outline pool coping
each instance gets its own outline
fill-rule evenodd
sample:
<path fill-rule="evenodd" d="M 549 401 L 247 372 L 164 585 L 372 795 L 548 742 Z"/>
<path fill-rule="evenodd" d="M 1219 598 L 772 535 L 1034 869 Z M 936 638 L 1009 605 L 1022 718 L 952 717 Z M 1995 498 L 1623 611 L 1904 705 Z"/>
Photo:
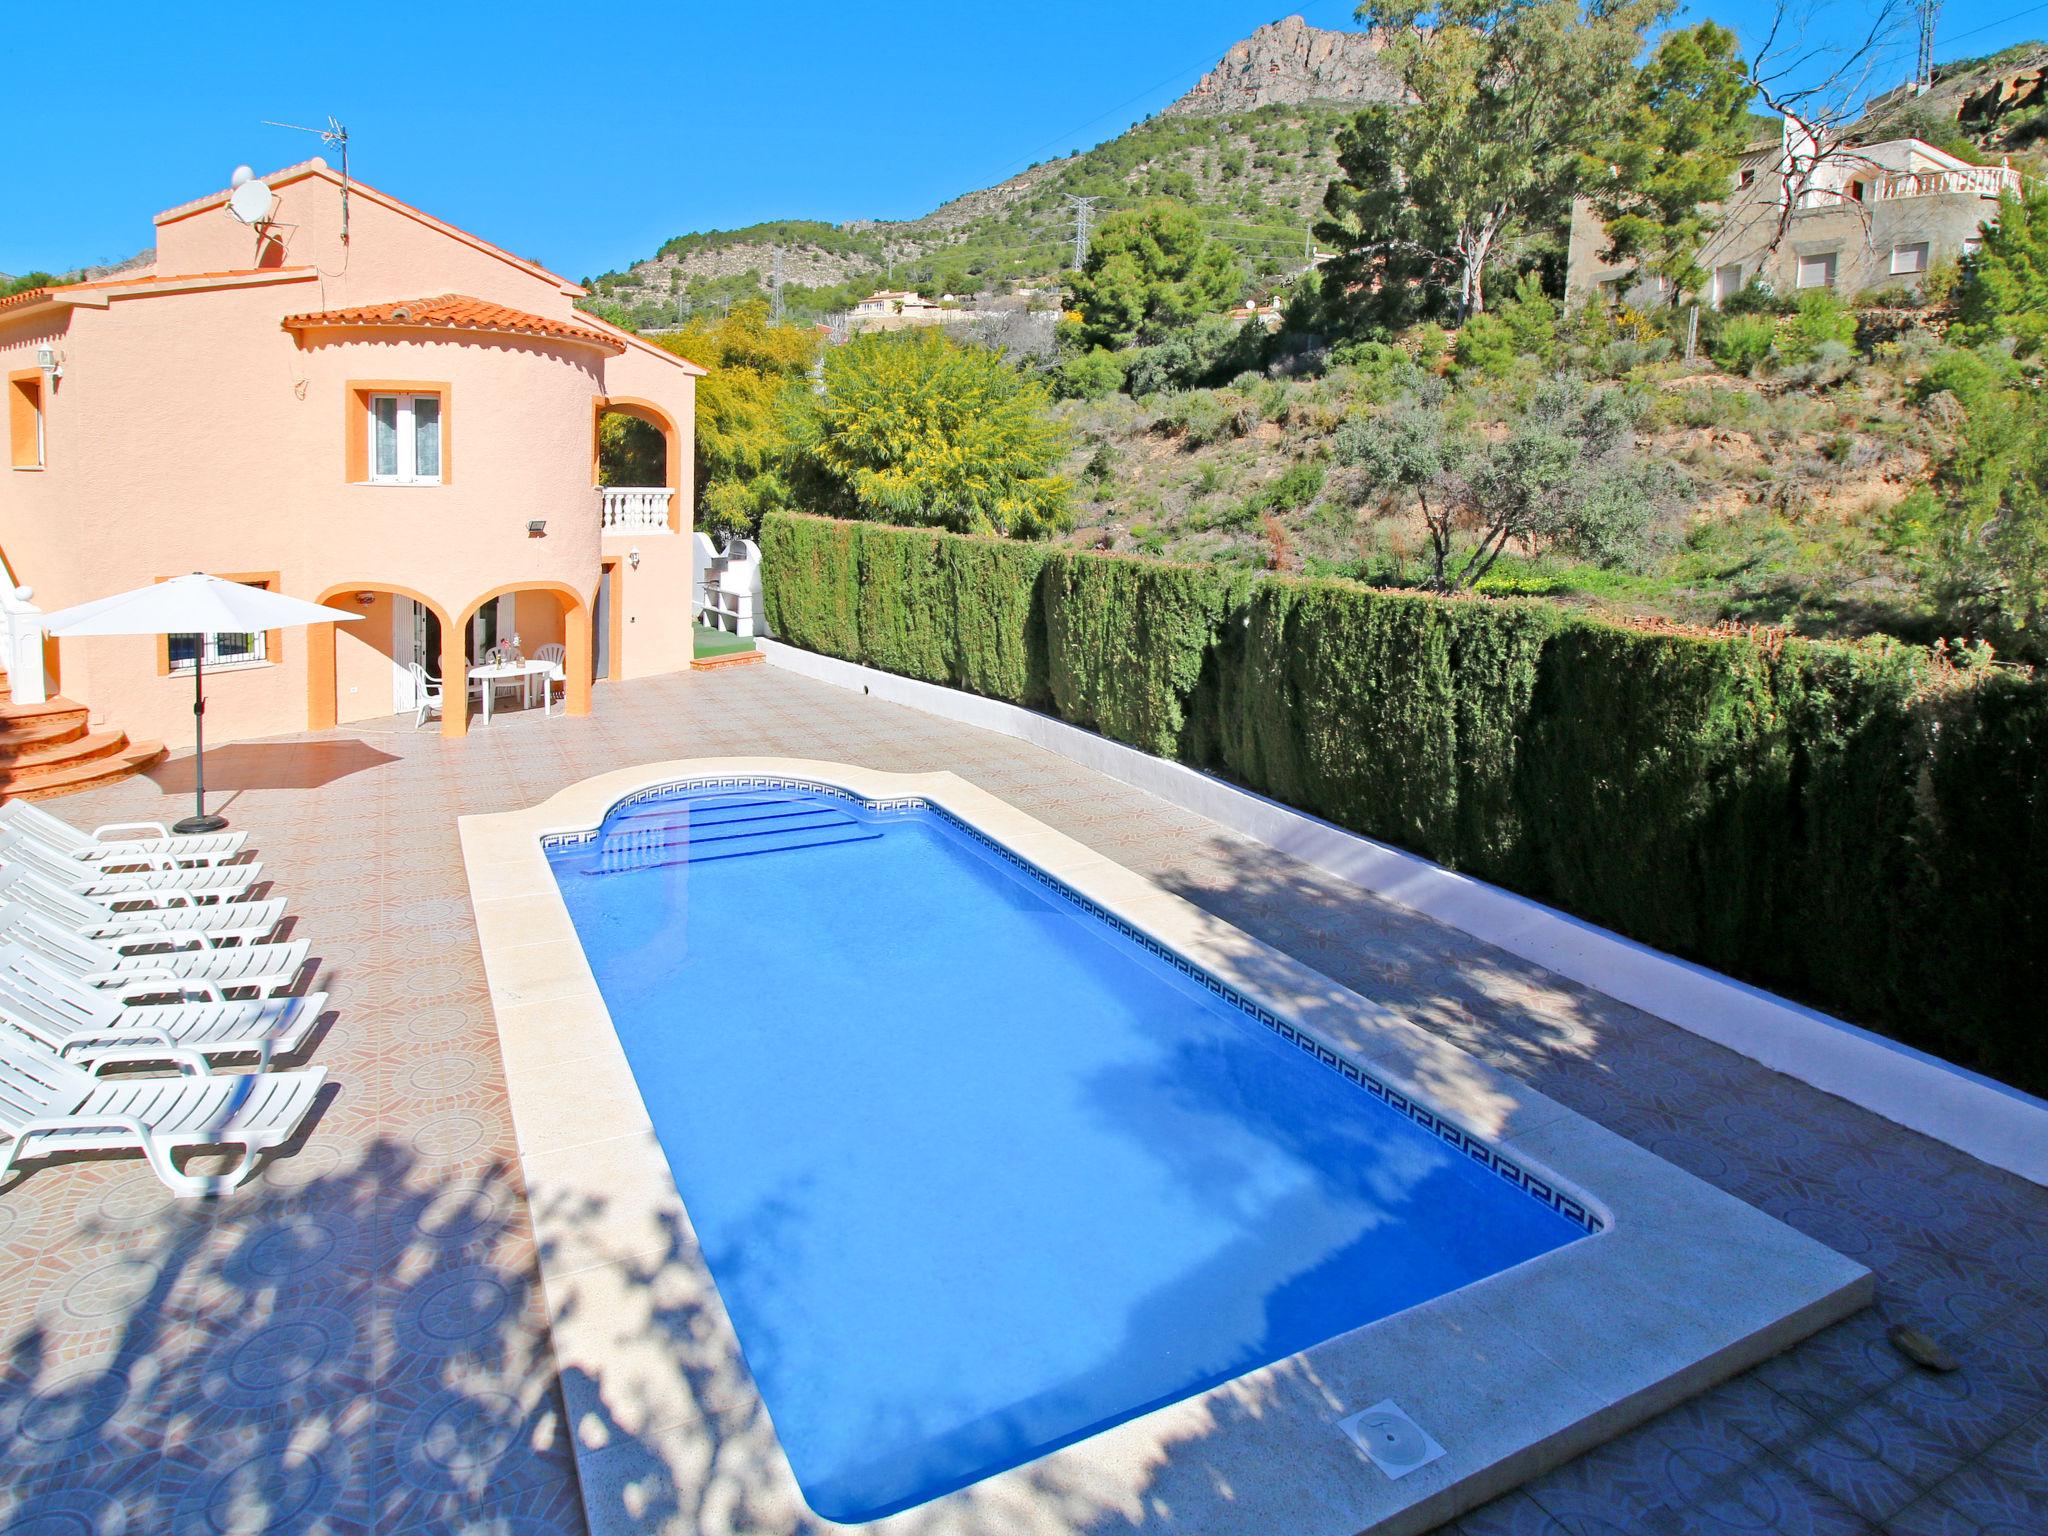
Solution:
<path fill-rule="evenodd" d="M 804 759 L 722 756 L 637 765 L 587 779 L 523 810 L 458 821 L 585 1510 L 592 1531 L 861 1531 L 878 1533 L 1080 1532 L 1146 1524 L 1212 1533 L 1289 1531 L 1294 1536 L 1426 1531 L 1868 1304 L 1874 1282 L 1868 1270 L 1719 1191 L 951 773 L 903 774 Z M 588 831 L 620 800 L 663 785 L 746 776 L 829 785 L 872 800 L 925 800 L 1262 1006 L 1339 1060 L 1446 1115 L 1533 1172 L 1581 1194 L 1605 1231 L 884 1520 L 852 1527 L 817 1518 L 805 1506 L 745 1364 L 543 849 L 542 838 Z M 1352 1413 L 1391 1397 L 1448 1453 L 1397 1481 L 1384 1476 L 1336 1426 Z"/>

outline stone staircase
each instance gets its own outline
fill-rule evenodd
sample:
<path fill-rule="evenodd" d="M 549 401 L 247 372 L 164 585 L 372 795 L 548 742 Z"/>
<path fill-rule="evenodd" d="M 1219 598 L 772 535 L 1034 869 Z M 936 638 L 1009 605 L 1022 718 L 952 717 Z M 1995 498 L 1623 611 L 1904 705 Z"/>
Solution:
<path fill-rule="evenodd" d="M 35 705 L 15 704 L 7 682 L 0 677 L 0 800 L 49 798 L 122 778 L 146 768 L 165 754 L 161 742 L 132 743 L 122 730 L 91 730 L 86 707 L 61 697 Z"/>

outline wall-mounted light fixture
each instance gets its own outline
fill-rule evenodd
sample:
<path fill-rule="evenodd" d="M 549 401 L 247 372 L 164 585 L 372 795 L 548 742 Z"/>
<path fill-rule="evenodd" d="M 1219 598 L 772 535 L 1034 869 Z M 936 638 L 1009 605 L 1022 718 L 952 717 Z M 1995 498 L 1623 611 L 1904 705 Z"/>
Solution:
<path fill-rule="evenodd" d="M 629 548 L 627 557 L 629 565 L 632 569 L 637 569 L 641 562 L 641 551 L 637 545 Z"/>
<path fill-rule="evenodd" d="M 536 519 L 527 522 L 527 531 L 530 537 L 544 537 L 546 526 L 545 520 Z"/>
<path fill-rule="evenodd" d="M 378 595 L 374 591 L 364 590 L 355 593 L 355 600 L 359 605 L 367 608 L 375 604 Z"/>
<path fill-rule="evenodd" d="M 36 365 L 44 374 L 47 380 L 53 381 L 63 376 L 61 360 L 54 346 L 50 344 L 43 344 L 38 346 L 36 353 Z"/>

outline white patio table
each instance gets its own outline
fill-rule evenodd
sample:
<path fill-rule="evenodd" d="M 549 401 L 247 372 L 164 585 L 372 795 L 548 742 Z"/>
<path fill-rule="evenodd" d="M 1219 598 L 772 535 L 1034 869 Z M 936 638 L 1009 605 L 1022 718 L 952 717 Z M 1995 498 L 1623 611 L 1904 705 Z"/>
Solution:
<path fill-rule="evenodd" d="M 549 685 L 555 664 L 539 659 L 523 659 L 506 662 L 473 665 L 467 673 L 471 682 L 484 682 L 482 715 L 485 725 L 490 721 L 496 682 L 515 679 L 520 680 L 526 704 L 530 707 L 532 690 L 536 680 L 541 681 L 544 701 L 544 712 L 551 717 L 553 690 Z"/>

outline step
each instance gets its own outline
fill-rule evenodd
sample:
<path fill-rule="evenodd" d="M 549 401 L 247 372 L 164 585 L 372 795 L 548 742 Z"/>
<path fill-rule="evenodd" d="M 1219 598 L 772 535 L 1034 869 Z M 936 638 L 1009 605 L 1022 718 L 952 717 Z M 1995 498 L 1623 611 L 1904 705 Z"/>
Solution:
<path fill-rule="evenodd" d="M 37 704 L 8 703 L 0 706 L 0 729 L 23 724 L 43 723 L 57 718 L 74 717 L 82 726 L 89 716 L 86 707 L 72 700 L 59 696 Z"/>
<path fill-rule="evenodd" d="M 765 652 L 757 651 L 736 652 L 714 657 L 692 660 L 691 665 L 693 670 L 709 671 L 766 662 Z"/>
<path fill-rule="evenodd" d="M 129 745 L 125 732 L 116 729 L 86 733 L 38 746 L 16 750 L 7 744 L 7 738 L 0 736 L 0 754 L 0 768 L 11 780 L 20 781 L 45 775 L 72 764 L 96 760 L 119 752 Z"/>
<path fill-rule="evenodd" d="M 0 802 L 9 799 L 41 800 L 113 782 L 141 771 L 163 757 L 165 749 L 161 742 L 150 741 L 129 745 L 118 753 L 77 763 L 43 774 L 16 781 L 11 774 L 0 773 Z"/>
<path fill-rule="evenodd" d="M 0 726 L 0 768 L 24 755 L 44 752 L 80 741 L 88 735 L 88 723 L 81 711 L 75 718 L 69 713 Z"/>

